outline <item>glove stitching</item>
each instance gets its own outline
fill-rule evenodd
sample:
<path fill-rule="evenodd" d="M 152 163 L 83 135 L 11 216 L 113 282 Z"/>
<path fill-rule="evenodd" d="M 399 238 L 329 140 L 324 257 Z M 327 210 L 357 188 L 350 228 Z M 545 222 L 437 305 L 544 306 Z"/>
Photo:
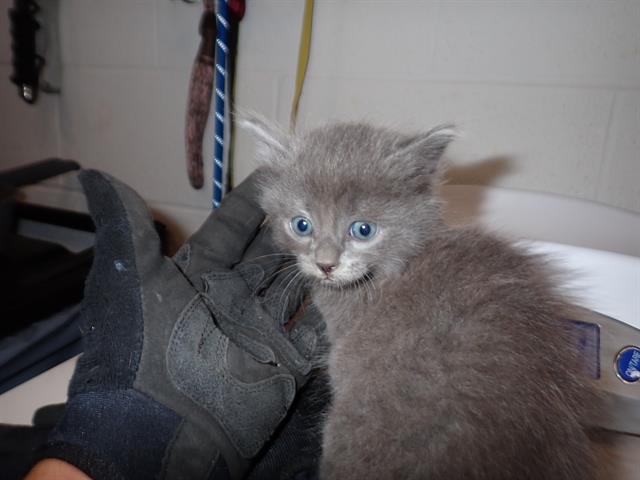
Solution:
<path fill-rule="evenodd" d="M 190 327 L 198 329 L 192 322 L 198 320 L 190 317 L 192 312 L 198 307 L 197 297 L 181 316 L 171 337 L 169 348 L 167 352 L 168 372 L 172 382 L 176 388 L 198 405 L 205 408 L 209 415 L 218 422 L 238 451 L 246 458 L 252 457 L 262 446 L 266 438 L 254 439 L 255 432 L 247 437 L 246 433 L 242 433 L 242 427 L 234 424 L 224 418 L 223 411 L 228 410 L 227 414 L 233 415 L 233 405 L 224 405 L 218 403 L 224 399 L 207 396 L 207 390 L 197 391 L 198 386 L 188 385 L 186 376 L 180 372 L 185 368 L 173 363 L 173 359 L 177 358 L 177 352 L 184 350 L 184 342 L 189 342 L 188 336 L 198 331 L 187 331 Z M 259 397 L 263 397 L 262 392 L 271 391 L 276 388 L 286 405 L 282 412 L 276 411 L 271 412 L 271 421 L 280 421 L 285 414 L 295 395 L 295 380 L 289 373 L 283 373 L 274 375 L 258 382 L 247 383 L 235 377 L 230 371 L 227 362 L 227 351 L 230 339 L 220 330 L 220 343 L 216 350 L 223 360 L 223 365 L 213 366 L 216 371 L 216 378 L 225 387 L 218 390 L 229 394 L 227 400 L 231 398 L 246 398 L 254 394 L 254 400 Z M 201 357 L 194 365 L 194 369 L 211 368 L 206 366 L 208 362 L 206 358 Z"/>
<path fill-rule="evenodd" d="M 236 316 L 242 317 L 242 313 L 239 308 L 234 305 L 229 305 L 229 315 L 217 307 L 216 310 L 228 320 L 232 324 L 239 328 L 249 330 L 256 333 L 260 340 L 273 351 L 273 349 L 269 344 L 275 340 L 279 355 L 284 358 L 287 364 L 291 365 L 293 371 L 299 371 L 305 376 L 308 372 L 308 362 L 302 357 L 298 351 L 289 341 L 283 332 L 273 326 L 273 318 L 262 308 L 262 316 L 259 315 L 259 320 L 263 320 L 265 316 L 270 318 L 272 322 L 265 322 L 265 327 L 270 330 L 267 334 L 253 326 L 243 324 L 235 320 Z"/>

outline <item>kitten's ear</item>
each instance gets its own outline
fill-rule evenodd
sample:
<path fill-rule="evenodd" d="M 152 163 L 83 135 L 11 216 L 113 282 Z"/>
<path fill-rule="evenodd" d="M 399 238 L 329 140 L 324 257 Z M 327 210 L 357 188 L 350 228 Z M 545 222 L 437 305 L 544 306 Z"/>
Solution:
<path fill-rule="evenodd" d="M 258 146 L 257 153 L 258 160 L 262 165 L 273 166 L 282 166 L 290 157 L 291 145 L 291 141 L 288 135 L 279 127 L 270 123 L 266 119 L 254 114 L 249 115 L 244 115 L 238 120 L 238 125 L 252 134 L 257 141 Z"/>
<path fill-rule="evenodd" d="M 439 125 L 425 133 L 417 135 L 402 143 L 397 151 L 391 155 L 391 160 L 402 159 L 397 163 L 400 165 L 409 165 L 409 175 L 437 175 L 440 161 L 445 150 L 449 143 L 458 136 L 458 133 L 453 125 Z"/>

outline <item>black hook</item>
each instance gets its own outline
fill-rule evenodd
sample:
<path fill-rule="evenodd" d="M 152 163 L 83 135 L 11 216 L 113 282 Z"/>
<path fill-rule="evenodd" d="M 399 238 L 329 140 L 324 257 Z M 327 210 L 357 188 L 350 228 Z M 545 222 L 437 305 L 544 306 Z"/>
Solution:
<path fill-rule="evenodd" d="M 14 0 L 14 6 L 8 11 L 11 24 L 10 31 L 12 40 L 11 44 L 13 73 L 10 80 L 18 86 L 19 96 L 29 103 L 34 103 L 38 97 L 39 89 L 39 79 L 40 73 L 45 63 L 44 59 L 36 51 L 36 33 L 41 27 L 35 17 L 41 8 L 32 0 Z"/>

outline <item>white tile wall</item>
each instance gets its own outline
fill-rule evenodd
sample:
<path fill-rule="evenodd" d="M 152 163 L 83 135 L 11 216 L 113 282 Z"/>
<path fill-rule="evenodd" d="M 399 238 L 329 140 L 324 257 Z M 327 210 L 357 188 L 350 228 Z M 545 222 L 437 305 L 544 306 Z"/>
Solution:
<path fill-rule="evenodd" d="M 198 4 L 188 4 L 178 0 L 156 0 L 156 12 L 155 41 L 157 52 L 156 66 L 160 67 L 190 69 L 194 59 L 200 40 L 197 28 L 202 12 L 202 6 Z"/>
<path fill-rule="evenodd" d="M 236 90 L 243 93 L 237 95 L 237 108 L 239 113 L 252 111 L 261 113 L 270 118 L 277 118 L 279 105 L 286 105 L 289 110 L 290 95 L 285 101 L 280 102 L 279 85 L 281 76 L 271 72 L 253 71 L 246 69 L 239 69 L 236 78 Z M 252 160 L 254 152 L 254 143 L 252 137 L 241 129 L 236 129 L 234 142 L 235 170 L 235 175 L 237 182 L 243 179 L 256 167 Z M 290 87 L 290 81 L 285 84 Z M 288 119 L 288 110 L 285 119 Z M 278 119 L 284 124 L 283 119 Z"/>
<path fill-rule="evenodd" d="M 61 151 L 64 156 L 78 159 L 86 167 L 105 169 L 119 178 L 127 179 L 145 198 L 181 205 L 197 205 L 198 194 L 187 188 L 184 154 L 184 121 L 186 96 L 189 74 L 187 70 L 111 69 L 75 68 L 72 75 L 66 75 L 64 84 L 66 91 L 73 91 L 73 97 L 66 95 L 61 98 Z"/>
<path fill-rule="evenodd" d="M 58 155 L 58 121 L 57 98 L 42 95 L 37 105 L 29 105 L 19 98 L 17 87 L 8 80 L 12 71 L 11 65 L 0 64 L 0 169 L 10 168 L 39 160 L 48 157 L 54 157 Z"/>
<path fill-rule="evenodd" d="M 433 59 L 436 42 L 436 33 L 438 3 L 430 0 L 425 1 L 327 2 L 317 2 L 314 21 L 318 27 L 314 33 L 313 54 L 309 72 L 312 75 L 366 76 L 376 78 L 400 78 L 423 77 L 434 71 Z"/>
<path fill-rule="evenodd" d="M 421 129 L 446 120 L 458 123 L 465 134 L 448 153 L 454 165 L 451 177 L 456 182 L 484 183 L 556 193 L 590 199 L 640 212 L 638 143 L 640 131 L 640 3 L 636 0 L 588 1 L 476 0 L 317 0 L 312 55 L 300 112 L 302 127 L 336 119 L 367 119 L 400 128 Z M 202 6 L 175 0 L 60 0 L 60 25 L 63 60 L 63 95 L 58 99 L 47 98 L 31 110 L 17 100 L 14 89 L 6 80 L 0 85 L 0 107 L 3 114 L 0 147 L 19 163 L 51 151 L 75 158 L 85 165 L 107 170 L 133 185 L 172 221 L 188 230 L 196 221 L 180 222 L 176 216 L 200 219 L 210 204 L 210 188 L 195 192 L 188 186 L 184 165 L 183 127 L 189 73 L 199 40 L 197 29 Z M 240 108 L 256 110 L 287 125 L 293 89 L 303 6 L 299 0 L 247 0 L 247 11 L 241 27 L 235 100 Z M 251 140 L 240 131 L 235 140 L 236 178 L 243 179 L 253 169 Z M 10 71 L 6 14 L 0 17 L 0 78 L 6 79 Z M 204 155 L 209 159 L 212 146 L 207 142 Z M 0 0 L 0 6 L 5 11 L 11 0 Z"/>
<path fill-rule="evenodd" d="M 248 0 L 246 4 L 246 14 L 242 21 L 239 42 L 238 68 L 241 72 L 246 69 L 281 73 L 285 72 L 290 73 L 294 71 L 297 63 L 297 55 L 304 1 L 279 0 Z"/>
<path fill-rule="evenodd" d="M 610 135 L 598 183 L 597 200 L 604 203 L 633 210 L 640 211 L 640 91 L 636 90 L 620 91 L 616 96 L 615 106 L 610 127 Z"/>
<path fill-rule="evenodd" d="M 309 124 L 322 123 L 326 118 L 359 119 L 367 111 L 366 118 L 374 122 L 411 130 L 427 129 L 435 124 L 450 121 L 457 122 L 463 136 L 453 144 L 448 155 L 455 166 L 465 167 L 482 164 L 504 163 L 508 174 L 503 177 L 478 179 L 482 183 L 491 182 L 508 187 L 551 191 L 584 198 L 594 198 L 613 95 L 605 90 L 478 84 L 434 83 L 393 80 L 322 78 L 313 77 L 309 81 L 304 106 Z M 289 83 L 285 79 L 283 89 Z"/>
<path fill-rule="evenodd" d="M 640 22 L 640 4 L 637 0 L 593 1 L 582 0 L 556 1 L 468 1 L 442 2 L 437 28 L 437 41 L 434 73 L 441 78 L 527 83 L 559 84 L 573 86 L 591 85 L 639 87 L 640 82 L 640 38 L 638 26 Z"/>
<path fill-rule="evenodd" d="M 132 67 L 141 68 L 154 66 L 156 53 L 155 34 L 155 0 L 60 0 L 60 31 L 64 65 L 81 66 L 114 67 Z"/>
<path fill-rule="evenodd" d="M 453 121 L 461 126 L 466 135 L 448 152 L 455 165 L 452 180 L 545 191 L 595 200 L 638 211 L 635 185 L 640 177 L 640 163 L 630 141 L 640 129 L 640 120 L 618 121 L 620 99 L 613 108 L 616 95 L 635 96 L 640 89 L 640 2 L 634 1 L 454 1 L 353 1 L 345 2 L 317 1 L 311 65 L 301 105 L 301 123 L 311 125 L 338 119 L 365 119 L 402 128 L 426 128 L 438 122 Z M 276 113 L 265 109 L 265 113 L 286 125 L 293 91 L 294 69 L 276 71 L 262 59 L 241 64 L 243 76 L 268 74 L 278 82 Z M 253 23 L 243 31 L 243 54 L 263 49 L 271 28 L 268 22 Z M 274 3 L 293 17 L 302 14 L 286 2 L 261 2 L 261 10 Z M 246 90 L 258 87 L 261 81 L 246 81 L 238 90 L 240 99 Z M 276 46 L 295 58 L 297 47 L 281 42 Z M 285 34 L 295 40 L 299 32 L 291 25 Z M 247 139 L 240 136 L 237 142 L 242 145 Z M 616 153 L 608 151 L 618 145 Z"/>

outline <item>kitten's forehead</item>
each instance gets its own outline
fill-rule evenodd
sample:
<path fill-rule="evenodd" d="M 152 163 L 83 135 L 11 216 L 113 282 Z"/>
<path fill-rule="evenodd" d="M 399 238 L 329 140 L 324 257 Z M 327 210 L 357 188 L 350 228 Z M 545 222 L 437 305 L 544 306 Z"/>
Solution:
<path fill-rule="evenodd" d="M 391 154 L 401 136 L 382 129 L 359 123 L 342 123 L 312 130 L 302 138 L 301 148 L 298 154 L 298 160 L 302 163 L 308 163 L 314 166 L 334 167 L 358 165 L 362 166 L 385 158 Z M 324 162 L 318 162 L 321 158 Z"/>
<path fill-rule="evenodd" d="M 329 198 L 336 205 L 346 207 L 374 194 L 379 194 L 384 188 L 389 186 L 390 179 L 385 175 L 384 160 L 397 148 L 397 144 L 404 137 L 364 124 L 350 123 L 334 125 L 312 130 L 302 138 L 295 154 L 295 160 L 288 175 L 299 188 L 297 193 L 313 199 L 318 203 L 327 202 Z"/>

